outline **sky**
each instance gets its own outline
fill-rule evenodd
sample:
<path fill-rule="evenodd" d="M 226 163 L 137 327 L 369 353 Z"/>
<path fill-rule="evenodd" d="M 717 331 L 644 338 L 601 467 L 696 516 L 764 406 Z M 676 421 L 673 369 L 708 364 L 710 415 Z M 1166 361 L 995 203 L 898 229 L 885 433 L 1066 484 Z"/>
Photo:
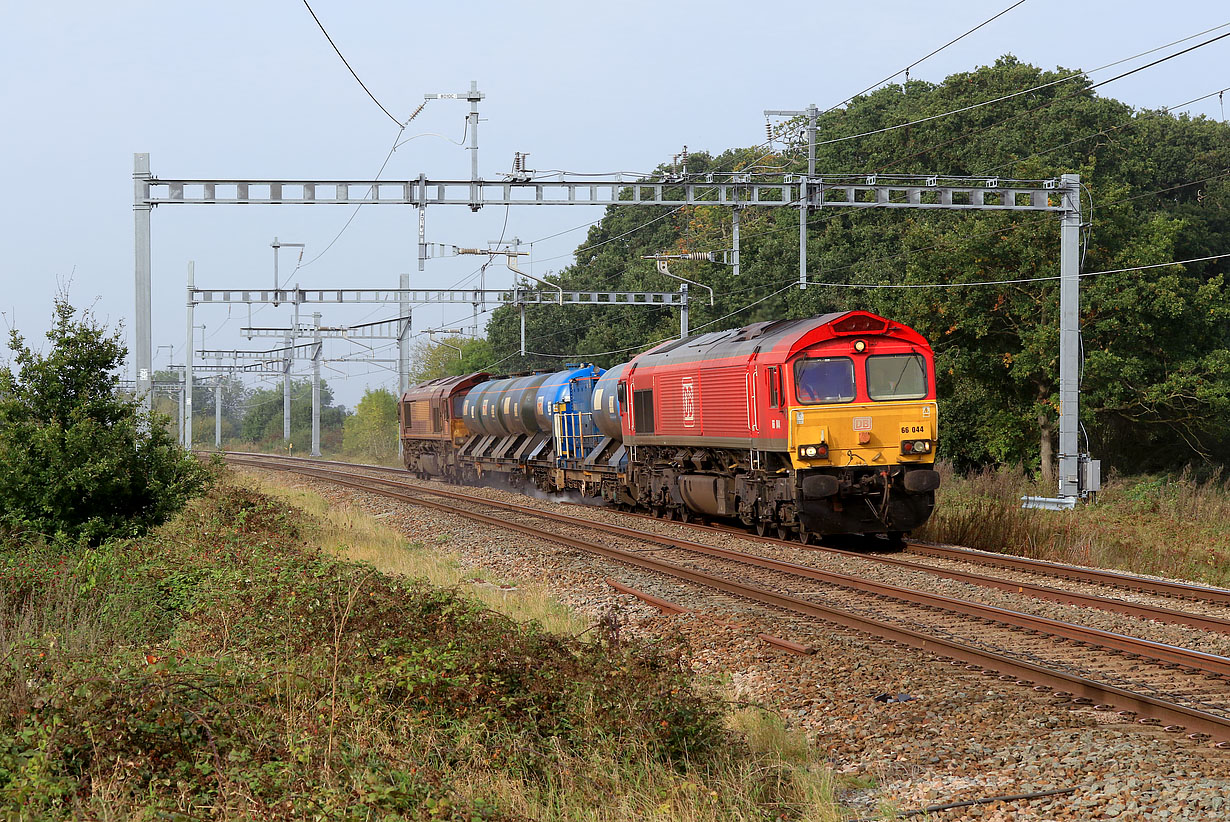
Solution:
<path fill-rule="evenodd" d="M 372 179 L 388 157 L 381 180 L 469 178 L 470 156 L 462 143 L 469 104 L 456 100 L 431 100 L 392 145 L 400 130 L 353 78 L 301 0 L 273 2 L 0 2 L 0 141 L 5 195 L 0 201 L 0 319 L 38 347 L 49 324 L 54 296 L 62 291 L 131 338 L 134 308 L 133 153 L 149 152 L 154 176 L 165 178 Z M 430 93 L 465 92 L 473 79 L 486 96 L 480 106 L 480 176 L 493 180 L 511 169 L 515 151 L 529 152 L 528 168 L 575 173 L 648 172 L 686 147 L 693 152 L 759 144 L 764 138 L 764 110 L 833 106 L 1013 5 L 1015 0 L 848 3 L 784 0 L 767 5 L 743 2 L 504 2 L 432 3 L 308 0 L 326 30 L 377 101 L 403 123 Z M 411 206 L 279 206 L 161 206 L 152 215 L 154 366 L 184 361 L 185 274 L 192 260 L 198 288 L 268 287 L 273 281 L 273 239 L 307 244 L 297 271 L 297 250 L 283 249 L 280 270 L 289 286 L 393 288 L 406 270 L 414 287 L 443 288 L 470 281 L 483 258 L 445 256 L 417 271 L 417 211 Z M 1042 68 L 1092 69 L 1230 22 L 1230 7 L 1214 1 L 1026 0 L 1013 10 L 911 69 L 911 78 L 935 82 L 1010 54 Z M 539 277 L 566 266 L 600 210 L 590 207 L 436 207 L 426 214 L 427 241 L 470 248 L 516 237 L 532 249 L 521 267 Z M 1230 85 L 1229 38 L 1103 87 L 1098 92 L 1140 108 L 1171 107 Z M 278 343 L 241 336 L 240 326 L 289 326 L 291 308 L 198 307 L 196 347 L 258 350 Z M 397 386 L 388 364 L 331 363 L 324 372 L 339 401 L 353 408 L 365 389 Z M 470 327 L 469 306 L 424 306 L 414 311 L 414 328 Z M 323 306 L 324 325 L 345 325 L 397 316 L 397 306 Z M 1225 32 L 1227 28 L 1091 76 L 1097 81 Z M 1223 102 L 1215 95 L 1184 110 L 1223 121 Z M 373 356 L 355 343 L 329 342 L 325 357 Z M 486 272 L 488 287 L 508 286 L 513 276 L 498 259 Z M 0 363 L 10 358 L 5 334 Z"/>

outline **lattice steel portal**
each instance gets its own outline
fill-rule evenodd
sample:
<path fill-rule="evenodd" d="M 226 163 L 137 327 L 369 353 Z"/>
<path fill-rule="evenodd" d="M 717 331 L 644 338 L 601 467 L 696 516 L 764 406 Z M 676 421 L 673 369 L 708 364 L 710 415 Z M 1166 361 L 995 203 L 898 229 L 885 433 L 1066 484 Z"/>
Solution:
<path fill-rule="evenodd" d="M 574 179 L 562 174 L 555 180 L 508 179 L 490 182 L 477 177 L 467 180 L 430 180 L 424 174 L 407 181 L 295 179 L 163 179 L 152 176 L 148 153 L 134 154 L 134 186 L 136 305 L 134 356 L 139 394 L 147 393 L 152 364 L 150 278 L 150 211 L 158 205 L 219 204 L 253 205 L 390 204 L 420 208 L 420 255 L 424 246 L 421 234 L 424 210 L 430 205 L 461 205 L 476 210 L 484 206 L 690 206 L 833 208 L 915 208 L 1049 212 L 1061 215 L 1061 304 L 1059 497 L 1082 496 L 1082 468 L 1077 439 L 1079 392 L 1079 231 L 1081 223 L 1079 175 L 1063 175 L 1060 180 L 1020 180 L 1004 178 L 927 175 L 756 175 L 743 172 L 689 176 L 676 180 L 608 180 Z M 800 219 L 800 248 L 805 250 L 806 220 Z M 353 302 L 373 302 L 352 289 Z M 313 301 L 308 295 L 323 290 L 304 291 L 303 303 Z M 473 291 L 465 291 L 465 302 L 473 301 Z M 372 289 L 370 295 L 397 293 Z M 806 287 L 806 278 L 801 272 L 800 287 Z"/>

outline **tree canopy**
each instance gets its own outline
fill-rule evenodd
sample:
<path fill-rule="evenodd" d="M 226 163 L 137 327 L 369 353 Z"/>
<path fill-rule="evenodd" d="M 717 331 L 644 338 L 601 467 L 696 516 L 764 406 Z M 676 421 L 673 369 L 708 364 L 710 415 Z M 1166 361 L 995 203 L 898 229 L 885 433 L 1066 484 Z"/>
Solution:
<path fill-rule="evenodd" d="M 257 389 L 248 393 L 243 404 L 244 412 L 240 436 L 249 442 L 264 442 L 282 439 L 284 424 L 284 391 L 281 385 L 274 388 Z M 311 428 L 312 388 L 310 379 L 291 380 L 291 441 L 305 451 L 311 446 Z M 334 448 L 340 444 L 343 422 L 346 416 L 346 408 L 333 405 L 333 392 L 323 378 L 320 383 L 320 426 L 322 442 Z"/>
<path fill-rule="evenodd" d="M 942 453 L 962 466 L 1016 462 L 1037 468 L 1052 439 L 1058 406 L 1058 284 L 1052 281 L 979 286 L 962 284 L 1058 275 L 1059 223 L 1053 214 L 821 208 L 808 218 L 809 289 L 790 288 L 798 271 L 798 211 L 792 208 L 747 208 L 741 213 L 741 277 L 724 266 L 700 262 L 672 263 L 672 271 L 715 288 L 716 302 L 692 301 L 692 330 L 714 330 L 764 320 L 863 307 L 920 329 L 935 348 L 943 430 Z M 1088 274 L 1225 253 L 1230 229 L 1230 126 L 1209 119 L 1134 108 L 1094 92 L 1085 76 L 1068 70 L 1045 71 L 1010 57 L 935 84 L 913 80 L 865 95 L 820 117 L 816 173 L 931 173 L 1033 179 L 1080 173 L 1086 229 L 1081 269 Z M 1225 281 L 1227 259 L 1185 265 L 1084 277 L 1080 287 L 1084 353 L 1081 422 L 1092 452 L 1127 470 L 1169 467 L 1200 458 L 1226 459 L 1230 445 L 1230 323 Z M 729 208 L 701 204 L 677 209 L 611 207 L 577 249 L 577 263 L 547 278 L 571 289 L 670 290 L 679 287 L 640 256 L 665 251 L 720 251 L 731 247 Z M 491 362 L 509 373 L 584 359 L 606 366 L 627 360 L 645 345 L 678 334 L 678 311 L 664 307 L 534 307 L 526 314 L 530 356 L 519 356 L 519 320 L 515 308 L 499 308 L 487 329 Z M 740 170 L 798 173 L 806 171 L 806 148 L 795 123 L 789 143 L 688 155 L 688 174 Z M 940 114 L 1047 84 L 1053 85 L 966 112 L 852 139 L 840 139 Z M 867 289 L 866 285 L 911 285 L 917 288 Z"/>

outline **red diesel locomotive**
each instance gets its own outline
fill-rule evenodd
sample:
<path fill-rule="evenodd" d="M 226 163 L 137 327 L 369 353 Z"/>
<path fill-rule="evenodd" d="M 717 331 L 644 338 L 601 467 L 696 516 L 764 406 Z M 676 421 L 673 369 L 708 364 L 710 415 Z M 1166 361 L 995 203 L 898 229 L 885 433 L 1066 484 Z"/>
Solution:
<path fill-rule="evenodd" d="M 864 311 L 847 311 L 807 319 L 771 321 L 664 343 L 604 373 L 590 366 L 493 382 L 483 373 L 417 385 L 402 398 L 402 435 L 407 467 L 421 474 L 471 482 L 491 472 L 550 491 L 571 490 L 683 520 L 698 516 L 735 519 L 766 533 L 808 541 L 819 534 L 880 533 L 896 536 L 922 524 L 931 513 L 939 478 L 933 467 L 938 434 L 933 352 L 921 335 L 907 327 Z"/>

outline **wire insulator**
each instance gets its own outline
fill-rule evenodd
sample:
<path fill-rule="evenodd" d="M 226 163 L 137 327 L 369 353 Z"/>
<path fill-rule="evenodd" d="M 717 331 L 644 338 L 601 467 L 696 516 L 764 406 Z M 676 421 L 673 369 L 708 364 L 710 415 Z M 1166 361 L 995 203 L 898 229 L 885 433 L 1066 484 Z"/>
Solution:
<path fill-rule="evenodd" d="M 408 125 L 412 121 L 422 112 L 428 102 L 425 99 L 415 110 L 405 122 L 403 125 L 403 127 Z"/>

